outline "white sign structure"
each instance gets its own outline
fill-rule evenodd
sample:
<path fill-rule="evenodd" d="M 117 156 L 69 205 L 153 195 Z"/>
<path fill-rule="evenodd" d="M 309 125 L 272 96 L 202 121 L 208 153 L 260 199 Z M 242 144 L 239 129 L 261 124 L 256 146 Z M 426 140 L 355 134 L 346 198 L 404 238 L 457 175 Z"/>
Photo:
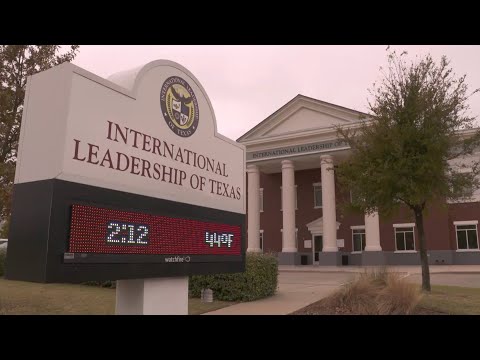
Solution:
<path fill-rule="evenodd" d="M 159 60 L 133 70 L 115 74 L 108 81 L 70 63 L 66 63 L 33 76 L 28 83 L 25 103 L 26 110 L 23 117 L 15 184 L 48 179 L 58 179 L 80 183 L 244 214 L 245 210 L 245 151 L 243 146 L 217 133 L 214 111 L 205 91 L 198 81 L 187 69 L 171 61 Z M 174 92 L 183 102 L 175 101 Z"/>
<path fill-rule="evenodd" d="M 165 60 L 157 60 L 132 70 L 119 73 L 105 79 L 70 63 L 65 63 L 30 77 L 27 86 L 15 178 L 15 185 L 55 179 L 159 199 L 244 215 L 246 211 L 245 186 L 245 147 L 219 134 L 212 105 L 204 89 L 192 73 L 179 64 Z M 188 276 L 132 280 L 118 280 L 117 285 L 117 314 L 188 314 Z M 29 237 L 22 232 L 17 241 L 18 248 Z M 15 276 L 16 267 L 12 266 L 11 275 Z"/>

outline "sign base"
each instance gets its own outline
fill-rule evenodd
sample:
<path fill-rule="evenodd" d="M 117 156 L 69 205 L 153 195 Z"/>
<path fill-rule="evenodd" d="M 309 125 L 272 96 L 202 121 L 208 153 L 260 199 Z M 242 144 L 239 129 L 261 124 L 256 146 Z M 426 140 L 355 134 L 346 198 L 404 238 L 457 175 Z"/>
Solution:
<path fill-rule="evenodd" d="M 188 315 L 188 276 L 183 277 L 159 278 L 146 279 L 124 280 L 118 280 L 116 284 L 116 315 Z"/>

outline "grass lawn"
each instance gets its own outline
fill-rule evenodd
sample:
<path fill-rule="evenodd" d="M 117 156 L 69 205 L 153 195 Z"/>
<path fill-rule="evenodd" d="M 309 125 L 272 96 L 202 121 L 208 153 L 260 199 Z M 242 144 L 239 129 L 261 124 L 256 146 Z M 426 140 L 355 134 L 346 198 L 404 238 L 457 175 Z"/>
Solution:
<path fill-rule="evenodd" d="M 15 281 L 10 281 L 0 277 L 0 315 L 10 314 L 55 315 L 113 315 L 115 311 L 115 291 L 114 289 L 91 286 L 71 284 L 45 284 Z M 231 302 L 215 301 L 212 303 L 203 303 L 198 299 L 189 299 L 189 315 L 195 315 L 211 311 L 234 304 Z"/>
<path fill-rule="evenodd" d="M 432 289 L 431 293 L 424 296 L 417 307 L 419 313 L 455 314 L 458 315 L 476 315 L 480 314 L 480 288 L 470 288 L 450 286 L 446 286 L 434 285 Z"/>

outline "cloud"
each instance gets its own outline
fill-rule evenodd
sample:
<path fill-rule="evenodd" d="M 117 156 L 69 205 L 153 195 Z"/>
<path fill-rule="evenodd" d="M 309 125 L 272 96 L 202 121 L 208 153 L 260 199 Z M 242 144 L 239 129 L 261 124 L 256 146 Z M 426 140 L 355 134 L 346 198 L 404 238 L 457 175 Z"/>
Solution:
<path fill-rule="evenodd" d="M 191 46 L 92 46 L 80 46 L 80 53 L 73 63 L 103 77 L 107 77 L 113 73 L 135 67 L 156 59 L 166 59 L 178 62 L 191 71 L 201 82 L 214 106 L 219 132 L 228 137 L 236 139 L 275 111 L 299 93 L 308 96 L 361 111 L 366 111 L 368 91 L 374 81 L 379 79 L 379 67 L 386 65 L 386 45 L 367 46 Z M 467 74 L 467 82 L 472 90 L 480 87 L 480 46 L 391 46 L 389 50 L 408 51 L 408 57 L 429 52 L 437 61 L 442 54 L 451 59 L 453 68 L 458 75 Z M 480 95 L 471 99 L 470 104 L 474 115 L 480 116 Z"/>

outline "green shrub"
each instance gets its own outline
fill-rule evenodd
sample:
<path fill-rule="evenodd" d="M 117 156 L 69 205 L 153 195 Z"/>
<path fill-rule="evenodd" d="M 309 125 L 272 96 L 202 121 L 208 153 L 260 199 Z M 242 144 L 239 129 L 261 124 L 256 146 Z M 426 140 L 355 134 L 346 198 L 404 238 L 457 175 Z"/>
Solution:
<path fill-rule="evenodd" d="M 8 217 L 5 221 L 3 225 L 3 226 L 0 227 L 0 238 L 4 239 L 8 239 L 9 231 L 10 221 L 10 217 Z"/>
<path fill-rule="evenodd" d="M 246 257 L 246 267 L 245 272 L 228 274 L 203 275 L 191 276 L 189 283 L 189 295 L 192 297 L 200 297 L 202 288 L 209 288 L 213 290 L 214 299 L 224 301 L 252 301 L 274 295 L 277 289 L 278 281 L 278 262 L 276 256 L 269 254 L 262 254 L 248 253 Z"/>
<path fill-rule="evenodd" d="M 6 257 L 7 251 L 5 250 L 0 250 L 0 276 L 4 276 L 5 268 Z"/>

